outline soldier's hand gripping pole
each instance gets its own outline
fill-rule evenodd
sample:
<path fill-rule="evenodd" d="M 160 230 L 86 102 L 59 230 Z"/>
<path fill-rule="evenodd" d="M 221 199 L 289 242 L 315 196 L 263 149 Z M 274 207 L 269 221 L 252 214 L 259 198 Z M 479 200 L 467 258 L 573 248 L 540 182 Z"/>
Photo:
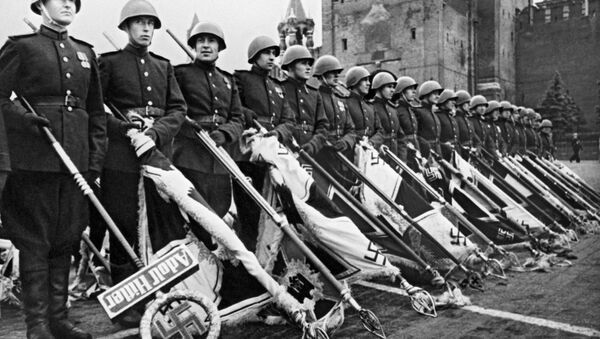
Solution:
<path fill-rule="evenodd" d="M 392 200 L 389 196 L 384 193 L 370 180 L 349 160 L 342 154 L 336 151 L 332 151 L 345 167 L 349 169 L 357 178 L 367 186 L 380 198 L 397 213 L 401 216 L 412 226 L 431 242 L 446 256 L 453 261 L 457 268 L 461 270 L 468 277 L 461 283 L 477 290 L 483 290 L 481 278 L 477 273 L 472 271 L 463 265 L 463 263 L 447 249 L 434 237 L 429 233 L 411 217 L 407 213 L 403 208 L 399 207 L 397 203 Z M 327 147 L 332 147 L 331 143 L 326 142 Z"/>
<path fill-rule="evenodd" d="M 133 262 L 138 269 L 144 268 L 144 265 L 118 228 L 85 179 L 52 133 L 48 127 L 40 127 L 42 133 L 46 136 L 52 147 L 72 176 L 82 192 L 91 202 L 98 211 L 110 230 L 124 248 L 132 262 Z M 20 100 L 27 110 L 37 115 L 37 113 L 29 103 L 24 96 L 20 96 Z"/>
<path fill-rule="evenodd" d="M 387 146 L 383 145 L 381 148 L 382 153 L 395 165 L 397 165 L 423 188 L 439 203 L 443 206 L 477 237 L 495 251 L 504 257 L 509 257 L 509 253 L 504 249 L 497 245 L 474 225 L 461 213 L 452 205 L 445 200 L 438 191 L 437 191 L 426 182 L 422 177 L 418 175 L 407 165 L 398 158 L 395 154 L 391 152 Z M 474 253 L 486 263 L 486 275 L 491 275 L 503 279 L 507 279 L 501 264 L 498 260 L 489 258 L 478 249 Z M 516 255 L 512 254 L 514 257 L 507 258 L 512 262 L 516 259 L 518 261 Z"/>
<path fill-rule="evenodd" d="M 217 146 L 209 135 L 204 129 L 191 119 L 187 118 L 189 123 L 195 128 L 198 137 L 203 145 L 211 154 L 230 174 L 233 178 L 262 210 L 273 220 L 282 231 L 302 252 L 329 283 L 334 286 L 341 296 L 344 301 L 350 304 L 353 308 L 357 310 L 363 324 L 364 328 L 379 338 L 385 338 L 385 334 L 379 320 L 373 312 L 360 306 L 356 300 L 351 296 L 349 288 L 336 279 L 326 266 L 322 262 L 302 241 L 291 227 L 285 218 L 282 218 L 268 202 L 262 196 L 246 178 L 246 177 L 226 151 L 221 147 Z"/>

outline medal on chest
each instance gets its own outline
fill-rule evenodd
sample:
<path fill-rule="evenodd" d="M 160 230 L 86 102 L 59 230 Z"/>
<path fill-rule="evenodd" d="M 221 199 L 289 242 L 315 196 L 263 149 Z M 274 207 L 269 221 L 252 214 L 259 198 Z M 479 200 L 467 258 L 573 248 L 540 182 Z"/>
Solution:
<path fill-rule="evenodd" d="M 87 55 L 83 52 L 78 51 L 77 53 L 77 57 L 80 62 L 81 62 L 81 66 L 84 68 L 90 68 L 90 64 Z"/>

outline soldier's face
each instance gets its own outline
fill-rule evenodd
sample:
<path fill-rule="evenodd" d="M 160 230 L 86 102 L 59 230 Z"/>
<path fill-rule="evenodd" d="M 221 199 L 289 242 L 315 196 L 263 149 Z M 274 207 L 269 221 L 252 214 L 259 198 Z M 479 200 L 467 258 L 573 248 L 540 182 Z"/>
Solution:
<path fill-rule="evenodd" d="M 357 85 L 356 86 L 356 90 L 357 90 L 359 94 L 363 95 L 363 96 L 368 94 L 370 86 L 370 82 L 368 78 L 369 77 L 366 77 L 359 81 Z"/>
<path fill-rule="evenodd" d="M 460 105 L 461 110 L 464 112 L 465 112 L 470 115 L 469 107 L 469 103 L 467 102 Z"/>
<path fill-rule="evenodd" d="M 511 116 L 511 112 L 508 110 L 502 110 L 501 114 L 504 119 L 510 119 Z"/>
<path fill-rule="evenodd" d="M 271 48 L 266 50 L 261 51 L 257 57 L 256 56 L 255 64 L 260 68 L 264 70 L 272 70 L 274 66 L 274 62 L 276 57 L 276 50 L 275 48 Z"/>
<path fill-rule="evenodd" d="M 291 69 L 290 75 L 294 78 L 300 80 L 308 80 L 311 76 L 312 62 L 308 60 L 302 60 L 295 62 Z"/>
<path fill-rule="evenodd" d="M 219 52 L 219 43 L 218 38 L 212 35 L 206 34 L 201 34 L 196 41 L 196 57 L 199 61 L 207 63 L 211 63 L 217 60 Z"/>
<path fill-rule="evenodd" d="M 441 92 L 435 91 L 426 96 L 426 100 L 430 103 L 433 104 L 437 104 L 439 99 L 440 93 Z"/>
<path fill-rule="evenodd" d="M 334 87 L 338 85 L 339 81 L 339 76 L 341 72 L 342 71 L 334 71 L 330 72 L 326 72 L 323 76 L 322 78 L 324 83 L 330 87 Z"/>
<path fill-rule="evenodd" d="M 444 108 L 451 111 L 455 109 L 456 107 L 456 101 L 451 99 L 446 101 L 442 104 L 441 103 L 441 108 Z"/>
<path fill-rule="evenodd" d="M 493 121 L 497 121 L 499 117 L 500 114 L 498 110 L 494 110 L 492 113 L 492 119 Z"/>
<path fill-rule="evenodd" d="M 407 101 L 413 101 L 416 97 L 417 92 L 415 87 L 411 87 L 404 90 L 404 97 L 405 97 Z"/>
<path fill-rule="evenodd" d="M 67 26 L 72 23 L 75 17 L 76 13 L 76 5 L 74 0 L 46 0 L 43 5 L 46 9 L 46 13 L 42 12 L 44 16 L 49 15 L 50 19 L 62 26 Z"/>
<path fill-rule="evenodd" d="M 395 85 L 396 84 L 389 84 L 382 86 L 379 90 L 379 92 L 384 99 L 389 100 L 391 99 L 394 91 Z"/>
<path fill-rule="evenodd" d="M 140 16 L 129 19 L 126 27 L 126 31 L 128 34 L 130 43 L 136 46 L 146 47 L 150 46 L 153 37 L 155 22 L 154 18 L 145 16 Z"/>
<path fill-rule="evenodd" d="M 485 112 L 487 107 L 483 105 L 480 105 L 475 108 L 475 112 L 480 115 L 483 115 Z"/>

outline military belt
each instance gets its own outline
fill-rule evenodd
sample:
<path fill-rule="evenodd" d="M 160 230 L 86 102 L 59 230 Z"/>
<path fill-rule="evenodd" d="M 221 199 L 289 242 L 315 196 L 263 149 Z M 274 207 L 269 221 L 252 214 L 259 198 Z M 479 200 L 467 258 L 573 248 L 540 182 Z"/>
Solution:
<path fill-rule="evenodd" d="M 306 124 L 306 123 L 304 120 L 300 125 L 301 129 L 305 135 L 306 134 L 309 132 L 311 132 L 312 133 L 314 129 L 314 125 L 310 124 Z"/>
<path fill-rule="evenodd" d="M 264 127 L 274 128 L 275 126 L 274 119 L 276 118 L 272 116 L 258 116 L 258 117 L 256 120 Z"/>
<path fill-rule="evenodd" d="M 214 115 L 204 115 L 197 117 L 193 118 L 193 120 L 197 122 L 203 128 L 208 130 L 211 131 L 217 128 L 218 126 L 227 122 L 227 119 L 217 114 L 212 114 Z"/>
<path fill-rule="evenodd" d="M 69 94 L 64 96 L 44 96 L 34 97 L 28 98 L 30 103 L 34 106 L 60 106 L 80 108 L 85 110 L 86 106 L 85 107 L 85 102 L 78 97 Z"/>
<path fill-rule="evenodd" d="M 128 112 L 134 112 L 144 117 L 149 117 L 156 118 L 161 117 L 165 115 L 165 110 L 163 109 L 158 108 L 150 106 L 147 106 L 143 107 L 136 107 L 124 109 L 123 111 L 127 113 Z"/>

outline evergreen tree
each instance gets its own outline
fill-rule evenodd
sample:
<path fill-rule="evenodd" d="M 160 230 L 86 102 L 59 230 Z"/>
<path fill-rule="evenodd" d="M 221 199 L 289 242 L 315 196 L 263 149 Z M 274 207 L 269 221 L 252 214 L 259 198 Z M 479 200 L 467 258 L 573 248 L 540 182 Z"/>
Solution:
<path fill-rule="evenodd" d="M 551 120 L 553 124 L 553 131 L 556 136 L 562 135 L 566 132 L 570 132 L 577 131 L 578 125 L 582 116 L 581 111 L 565 87 L 559 72 L 557 70 L 544 96 L 539 105 L 539 111 L 543 118 Z"/>

